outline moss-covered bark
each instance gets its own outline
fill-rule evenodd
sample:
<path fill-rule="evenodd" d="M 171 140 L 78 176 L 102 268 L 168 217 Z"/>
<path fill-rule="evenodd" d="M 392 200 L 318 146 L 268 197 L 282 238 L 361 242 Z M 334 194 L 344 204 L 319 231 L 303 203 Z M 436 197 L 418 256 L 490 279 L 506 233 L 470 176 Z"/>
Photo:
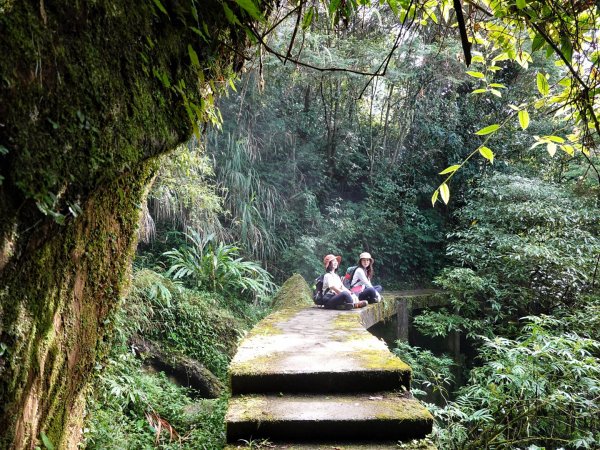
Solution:
<path fill-rule="evenodd" d="M 33 0 L 18 2 L 0 0 L 0 261 L 0 448 L 33 448 L 43 432 L 57 448 L 72 448 L 78 440 L 84 389 L 110 323 L 111 311 L 127 284 L 141 202 L 157 164 L 158 157 L 189 137 L 193 128 L 183 103 L 202 111 L 211 94 L 208 82 L 222 82 L 240 60 L 236 53 L 246 45 L 244 32 L 226 20 L 220 1 L 167 0 L 133 2 L 129 0 Z M 198 54 L 199 65 L 190 64 L 190 54 Z M 231 6 L 243 22 L 245 15 Z M 163 4 L 167 14 L 157 7 Z"/>

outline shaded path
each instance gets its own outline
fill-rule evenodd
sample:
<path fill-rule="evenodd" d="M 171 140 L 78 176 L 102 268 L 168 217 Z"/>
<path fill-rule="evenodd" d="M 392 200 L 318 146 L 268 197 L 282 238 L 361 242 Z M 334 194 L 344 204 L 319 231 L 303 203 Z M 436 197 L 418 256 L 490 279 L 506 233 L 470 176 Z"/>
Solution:
<path fill-rule="evenodd" d="M 227 437 L 230 442 L 268 437 L 272 441 L 313 441 L 312 446 L 287 448 L 320 448 L 316 441 L 329 442 L 348 441 L 373 442 L 356 448 L 393 448 L 395 441 L 423 437 L 431 432 L 432 418 L 428 411 L 410 395 L 410 367 L 390 353 L 386 345 L 368 332 L 364 325 L 395 310 L 390 304 L 376 304 L 360 310 L 346 311 L 325 310 L 314 306 L 300 306 L 284 307 L 270 315 L 256 326 L 241 344 L 230 366 L 230 379 L 232 394 L 227 419 Z"/>

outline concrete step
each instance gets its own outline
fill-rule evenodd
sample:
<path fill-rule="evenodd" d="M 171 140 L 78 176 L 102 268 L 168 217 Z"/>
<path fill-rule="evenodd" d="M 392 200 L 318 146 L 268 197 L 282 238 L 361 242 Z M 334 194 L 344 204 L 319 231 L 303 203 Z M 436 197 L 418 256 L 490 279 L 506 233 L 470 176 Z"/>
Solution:
<path fill-rule="evenodd" d="M 325 310 L 318 308 L 309 308 L 299 311 L 285 310 L 272 314 L 257 325 L 241 344 L 229 368 L 229 381 L 233 395 L 252 393 L 274 393 L 371 392 L 389 390 L 410 389 L 411 368 L 391 353 L 385 343 L 369 333 L 362 324 L 360 310 L 346 311 Z"/>
<path fill-rule="evenodd" d="M 381 441 L 365 443 L 342 441 L 316 442 L 305 442 L 301 443 L 287 442 L 276 442 L 258 439 L 252 441 L 229 444 L 224 447 L 224 450 L 249 450 L 253 449 L 284 450 L 400 450 L 437 450 L 437 447 L 430 440 L 426 439 L 412 440 L 408 442 L 403 442 L 400 448 L 397 441 Z"/>
<path fill-rule="evenodd" d="M 376 441 L 421 439 L 431 432 L 433 419 L 429 412 L 417 401 L 398 393 L 383 392 L 381 393 L 340 395 L 255 395 L 234 397 L 230 399 L 228 412 L 226 417 L 227 431 L 227 441 L 232 443 L 242 439 L 246 440 L 264 438 L 271 440 L 309 441 L 317 439 L 321 441 L 342 440 Z"/>

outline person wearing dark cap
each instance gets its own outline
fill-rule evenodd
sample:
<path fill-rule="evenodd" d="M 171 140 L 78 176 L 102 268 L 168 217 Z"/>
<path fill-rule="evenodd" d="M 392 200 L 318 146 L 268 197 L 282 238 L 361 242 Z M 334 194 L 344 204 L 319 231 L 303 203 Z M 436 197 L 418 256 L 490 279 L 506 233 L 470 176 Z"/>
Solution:
<path fill-rule="evenodd" d="M 347 309 L 360 308 L 368 305 L 368 301 L 361 301 L 344 286 L 340 277 L 336 272 L 341 262 L 341 256 L 336 256 L 329 254 L 324 257 L 324 264 L 326 273 L 323 279 L 323 304 L 326 309 Z"/>
<path fill-rule="evenodd" d="M 374 272 L 373 269 L 374 260 L 368 252 L 364 252 L 359 255 L 358 266 L 354 273 L 351 281 L 352 291 L 358 295 L 359 300 L 365 300 L 369 303 L 376 303 L 381 301 L 381 293 L 383 290 L 382 286 L 378 285 L 372 285 L 371 281 Z"/>

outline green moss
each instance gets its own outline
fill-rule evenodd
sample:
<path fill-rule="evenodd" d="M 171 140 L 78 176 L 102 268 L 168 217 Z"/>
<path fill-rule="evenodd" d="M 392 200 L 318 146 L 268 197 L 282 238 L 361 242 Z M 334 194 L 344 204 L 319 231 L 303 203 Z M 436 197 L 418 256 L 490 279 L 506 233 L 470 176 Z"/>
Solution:
<path fill-rule="evenodd" d="M 300 309 L 307 306 L 313 305 L 312 294 L 310 288 L 302 276 L 298 274 L 294 274 L 283 284 L 274 299 L 273 304 L 274 310 L 286 309 L 291 308 L 296 309 Z"/>
<path fill-rule="evenodd" d="M 376 349 L 371 350 L 363 350 L 355 354 L 355 358 L 358 359 L 363 367 L 369 369 L 394 370 L 411 373 L 411 367 L 398 358 L 390 353 Z"/>

